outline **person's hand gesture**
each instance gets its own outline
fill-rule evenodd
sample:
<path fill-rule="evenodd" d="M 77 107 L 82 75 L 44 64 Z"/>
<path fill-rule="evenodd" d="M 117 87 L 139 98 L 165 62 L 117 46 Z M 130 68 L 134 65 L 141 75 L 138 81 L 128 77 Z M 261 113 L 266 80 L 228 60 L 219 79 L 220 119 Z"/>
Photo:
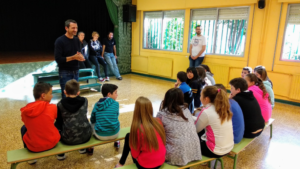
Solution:
<path fill-rule="evenodd" d="M 117 59 L 117 55 L 115 55 L 115 59 Z"/>
<path fill-rule="evenodd" d="M 85 61 L 85 59 L 81 53 L 79 52 L 78 52 L 74 55 L 74 59 L 80 61 Z"/>

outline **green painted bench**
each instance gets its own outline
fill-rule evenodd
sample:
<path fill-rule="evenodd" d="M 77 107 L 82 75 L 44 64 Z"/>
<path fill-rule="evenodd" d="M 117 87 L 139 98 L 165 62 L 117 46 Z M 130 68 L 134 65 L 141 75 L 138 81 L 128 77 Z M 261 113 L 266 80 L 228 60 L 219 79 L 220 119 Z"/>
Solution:
<path fill-rule="evenodd" d="M 210 166 L 210 162 L 214 160 L 216 160 L 214 167 L 215 169 L 217 165 L 217 163 L 219 160 L 221 164 L 221 168 L 224 169 L 223 161 L 222 158 L 217 158 L 219 159 L 214 158 L 210 158 L 205 156 L 202 156 L 202 160 L 195 161 L 191 162 L 184 166 L 176 166 L 170 165 L 166 163 L 165 163 L 159 168 L 162 169 L 181 169 L 188 168 L 199 165 L 200 164 L 204 163 L 209 162 L 209 166 Z M 122 166 L 124 167 L 117 168 L 120 169 L 137 169 L 136 165 L 134 163 L 133 164 Z"/>
<path fill-rule="evenodd" d="M 231 152 L 229 156 L 228 154 L 227 157 L 234 159 L 234 162 L 233 169 L 236 169 L 236 167 L 238 155 L 241 151 L 245 149 L 245 147 L 247 147 L 251 142 L 255 140 L 255 138 L 250 138 L 252 139 L 247 138 L 243 138 L 240 143 L 234 145 L 234 147 Z M 272 138 L 272 123 L 273 123 L 275 119 L 270 118 L 270 120 L 265 124 L 265 128 L 269 127 L 270 125 L 270 138 Z"/>
<path fill-rule="evenodd" d="M 79 69 L 79 76 L 78 81 L 86 81 L 89 83 L 80 86 L 80 89 L 89 88 L 95 88 L 99 93 L 101 89 L 101 84 L 97 82 L 98 77 L 94 75 L 94 69 Z M 36 84 L 38 82 L 44 82 L 53 85 L 59 84 L 59 81 L 58 72 L 48 72 L 44 73 L 35 73 L 31 75 L 34 77 L 34 84 Z M 61 93 L 61 89 L 56 89 L 52 91 L 54 92 L 52 93 Z"/>
<path fill-rule="evenodd" d="M 106 141 L 102 141 L 98 140 L 92 136 L 90 140 L 86 143 L 78 145 L 68 145 L 62 144 L 60 141 L 56 146 L 56 147 L 50 150 L 38 153 L 34 153 L 29 151 L 25 148 L 16 150 L 8 151 L 7 154 L 7 163 L 11 165 L 11 169 L 16 169 L 16 168 L 19 163 L 50 156 L 56 155 L 64 153 L 78 150 L 96 146 L 105 144 L 117 141 L 117 140 L 121 140 L 125 138 L 126 134 L 130 132 L 130 127 L 126 127 L 128 128 L 122 128 L 117 139 Z"/>

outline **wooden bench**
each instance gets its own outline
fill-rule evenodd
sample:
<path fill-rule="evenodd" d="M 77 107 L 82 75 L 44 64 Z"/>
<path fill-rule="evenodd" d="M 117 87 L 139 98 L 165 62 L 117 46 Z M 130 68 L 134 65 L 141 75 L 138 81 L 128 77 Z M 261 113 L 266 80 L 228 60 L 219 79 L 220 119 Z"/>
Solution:
<path fill-rule="evenodd" d="M 94 69 L 79 69 L 79 76 L 78 81 L 87 81 L 88 83 L 89 84 L 80 85 L 80 89 L 89 88 L 95 88 L 99 93 L 101 89 L 101 84 L 97 82 L 98 77 L 94 75 Z M 34 84 L 36 84 L 38 82 L 44 82 L 53 85 L 59 84 L 59 76 L 58 72 L 48 72 L 44 73 L 36 73 L 31 75 L 34 77 Z M 53 93 L 61 93 L 61 89 L 55 89 L 57 90 L 53 90 Z"/>
<path fill-rule="evenodd" d="M 86 143 L 78 145 L 66 145 L 60 142 L 52 149 L 47 151 L 36 153 L 31 152 L 27 149 L 25 148 L 16 150 L 8 151 L 7 154 L 7 163 L 11 165 L 11 169 L 16 169 L 16 168 L 19 163 L 50 156 L 56 155 L 69 152 L 83 149 L 96 146 L 105 144 L 113 142 L 124 139 L 126 135 L 126 134 L 130 132 L 130 127 L 126 127 L 128 128 L 124 128 L 120 129 L 119 135 L 117 139 L 105 141 L 101 141 L 97 139 L 92 136 L 90 140 Z"/>
<path fill-rule="evenodd" d="M 251 142 L 255 140 L 255 138 L 250 138 L 252 139 L 247 138 L 243 138 L 240 143 L 234 145 L 234 147 L 231 152 L 229 156 L 228 154 L 227 157 L 234 159 L 234 162 L 233 169 L 236 169 L 236 167 L 238 155 L 241 151 L 245 149 L 245 147 L 247 147 Z M 270 118 L 270 120 L 265 124 L 265 128 L 269 127 L 270 125 L 270 138 L 272 138 L 272 123 L 273 123 L 275 119 Z"/>
<path fill-rule="evenodd" d="M 214 167 L 215 169 L 217 165 L 217 163 L 219 160 L 221 164 L 221 168 L 224 169 L 223 161 L 222 158 L 217 158 L 219 159 L 214 158 L 210 158 L 205 156 L 202 156 L 202 160 L 195 161 L 191 162 L 184 166 L 176 166 L 170 165 L 166 163 L 165 163 L 159 168 L 162 169 L 181 169 L 188 168 L 199 165 L 203 163 L 209 162 L 209 166 L 210 166 L 210 162 L 214 160 L 216 160 Z M 124 167 L 120 167 L 120 169 L 137 169 L 136 165 L 133 162 L 133 164 L 122 166 Z"/>

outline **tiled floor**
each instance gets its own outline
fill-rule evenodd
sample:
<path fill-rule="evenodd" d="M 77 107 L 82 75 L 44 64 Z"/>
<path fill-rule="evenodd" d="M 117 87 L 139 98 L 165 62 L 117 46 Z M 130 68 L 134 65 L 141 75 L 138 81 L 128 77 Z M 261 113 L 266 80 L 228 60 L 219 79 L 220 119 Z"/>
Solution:
<path fill-rule="evenodd" d="M 281 169 L 300 168 L 298 165 L 298 154 L 300 151 L 300 107 L 293 106 L 279 103 L 276 103 L 272 117 L 276 119 L 273 126 L 273 138 L 269 140 L 269 128 L 243 151 L 239 155 L 237 169 Z M 120 104 L 120 115 L 119 119 L 122 127 L 130 126 L 132 119 L 132 113 L 135 101 L 140 96 L 146 96 L 152 101 L 155 114 L 166 91 L 173 86 L 173 82 L 155 79 L 131 74 L 123 75 L 123 81 L 118 81 L 111 77 L 111 83 L 119 85 L 118 93 L 119 95 L 118 100 Z M 14 92 L 0 96 L 0 169 L 8 169 L 10 166 L 6 162 L 6 152 L 10 150 L 18 149 L 22 148 L 22 144 L 20 132 L 20 128 L 23 124 L 20 115 L 20 108 L 24 106 L 29 102 L 34 101 L 31 95 L 32 87 L 22 89 L 27 92 L 20 93 Z M 38 160 L 36 164 L 31 166 L 26 163 L 19 164 L 17 168 L 24 169 L 61 169 L 65 168 L 70 169 L 94 168 L 101 169 L 110 169 L 114 167 L 121 155 L 123 147 L 123 141 L 121 141 L 121 147 L 118 151 L 113 147 L 113 143 L 95 147 L 94 156 L 82 155 L 77 152 L 67 153 L 67 159 L 63 161 L 58 161 L 54 156 Z M 87 97 L 89 102 L 89 115 L 93 107 L 93 104 L 103 95 L 93 91 L 82 91 L 81 96 Z M 232 168 L 234 160 L 224 157 L 225 168 Z M 60 94 L 55 94 L 52 103 L 57 103 L 60 98 Z M 132 164 L 130 156 L 125 164 Z M 203 166 L 193 167 L 203 169 L 208 167 Z"/>

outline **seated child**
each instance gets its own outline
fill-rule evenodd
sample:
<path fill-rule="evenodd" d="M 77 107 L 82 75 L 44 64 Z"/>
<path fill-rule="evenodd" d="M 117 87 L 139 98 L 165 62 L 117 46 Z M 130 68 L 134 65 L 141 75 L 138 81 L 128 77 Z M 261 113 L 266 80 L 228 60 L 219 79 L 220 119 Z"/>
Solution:
<path fill-rule="evenodd" d="M 185 106 L 182 91 L 176 88 L 172 88 L 167 91 L 161 108 L 157 115 L 157 116 L 162 122 L 165 129 L 166 135 L 166 162 L 171 165 L 183 166 L 192 161 L 198 160 L 202 159 L 199 139 L 196 132 L 196 127 L 195 127 L 193 118 L 190 112 Z"/>
<path fill-rule="evenodd" d="M 235 100 L 231 99 L 229 99 L 230 106 L 230 110 L 233 114 L 232 119 L 233 130 L 234 138 L 234 142 L 235 144 L 239 143 L 242 139 L 244 134 L 245 127 L 244 124 L 244 120 L 243 113 L 239 105 Z M 226 92 L 226 89 L 224 85 L 220 84 L 213 85 L 220 89 Z"/>
<path fill-rule="evenodd" d="M 250 67 L 244 67 L 242 71 L 241 76 L 243 78 L 245 78 L 246 75 L 252 73 L 252 68 Z"/>
<path fill-rule="evenodd" d="M 248 90 L 247 91 L 248 87 L 246 80 L 243 78 L 235 78 L 230 81 L 231 89 L 231 94 L 230 98 L 233 98 L 239 105 L 242 110 L 244 118 L 245 130 L 244 134 L 244 138 L 253 138 L 259 136 L 262 132 L 264 128 L 265 124 L 264 120 L 261 113 L 261 110 L 257 101 L 253 94 L 253 92 Z"/>
<path fill-rule="evenodd" d="M 166 137 L 164 128 L 162 122 L 157 118 L 153 118 L 153 109 L 151 101 L 147 98 L 143 97 L 140 97 L 136 100 L 133 114 L 133 118 L 130 133 L 126 134 L 125 141 L 122 156 L 119 162 L 115 168 L 122 167 L 125 163 L 128 156 L 129 152 L 131 152 L 132 159 L 138 169 L 149 168 L 158 169 L 162 166 L 165 161 L 166 149 L 165 144 L 166 146 Z"/>
<path fill-rule="evenodd" d="M 85 143 L 89 141 L 92 135 L 92 129 L 87 117 L 88 100 L 84 97 L 80 97 L 79 84 L 75 79 L 67 81 L 64 92 L 67 97 L 62 99 L 57 105 L 57 119 L 55 125 L 60 132 L 61 137 L 61 141 L 65 144 L 70 145 L 76 145 Z M 65 159 L 65 154 L 57 155 L 57 159 L 61 160 Z M 86 153 L 86 149 L 78 151 L 82 154 Z M 88 153 L 92 155 L 92 149 L 87 149 Z"/>
<path fill-rule="evenodd" d="M 202 89 L 207 86 L 211 86 L 212 84 L 212 83 L 208 78 L 207 73 L 206 75 L 206 71 L 202 66 L 198 66 L 197 68 L 196 66 L 196 69 L 198 73 L 200 83 L 202 83 L 203 87 L 202 85 Z"/>
<path fill-rule="evenodd" d="M 32 152 L 40 152 L 52 149 L 56 146 L 60 139 L 60 135 L 58 130 L 54 125 L 55 120 L 57 117 L 57 108 L 55 104 L 50 104 L 52 97 L 52 86 L 47 83 L 39 82 L 34 86 L 33 93 L 36 102 L 28 103 L 25 107 L 21 108 L 21 114 L 22 120 L 24 124 L 21 129 L 21 133 L 23 142 L 25 148 Z M 35 164 L 37 160 L 32 160 L 27 163 L 31 164 Z"/>
<path fill-rule="evenodd" d="M 94 135 L 97 139 L 102 140 L 112 140 L 117 138 L 119 134 L 120 127 L 120 123 L 118 119 L 119 115 L 119 104 L 116 100 L 118 96 L 117 90 L 118 88 L 119 87 L 113 84 L 104 84 L 101 89 L 101 93 L 105 97 L 100 99 L 96 104 L 95 102 L 94 108 L 92 112 L 90 120 L 92 124 L 93 132 Z M 117 141 L 114 146 L 118 148 L 120 147 L 119 141 Z"/>
<path fill-rule="evenodd" d="M 188 104 L 188 108 L 190 111 L 191 113 L 194 109 L 194 100 L 193 93 L 190 87 L 186 84 L 187 78 L 187 74 L 185 72 L 181 71 L 179 73 L 178 71 L 177 78 L 177 82 L 175 83 L 175 87 L 177 87 L 183 92 L 184 96 L 184 102 Z"/>
<path fill-rule="evenodd" d="M 196 108 L 200 107 L 201 104 L 200 99 L 200 95 L 202 87 L 202 85 L 199 80 L 198 73 L 196 69 L 197 68 L 191 67 L 187 69 L 187 83 L 191 88 L 193 93 L 194 101 L 194 107 Z M 194 109 L 191 113 L 193 114 L 194 113 Z"/>
<path fill-rule="evenodd" d="M 261 66 L 257 66 L 254 70 L 254 74 L 263 81 L 263 83 L 268 93 L 271 100 L 272 109 L 273 107 L 274 109 L 275 104 L 273 88 L 273 85 L 271 81 L 268 77 L 267 72 L 265 68 L 266 67 Z"/>
<path fill-rule="evenodd" d="M 261 80 L 257 78 L 255 74 L 247 74 L 245 78 L 245 79 L 247 82 L 248 86 L 248 90 L 252 91 L 254 96 L 258 102 L 259 106 L 260 106 L 262 115 L 266 123 L 267 122 L 268 122 L 271 116 L 272 112 L 271 101 L 268 93 L 267 92 L 265 87 Z"/>
<path fill-rule="evenodd" d="M 201 95 L 201 101 L 204 107 L 199 114 L 195 123 L 198 134 L 200 140 L 201 148 L 202 155 L 212 158 L 219 158 L 227 154 L 231 151 L 234 146 L 234 142 L 232 120 L 232 114 L 230 111 L 230 107 L 227 95 L 225 91 L 221 90 L 214 86 L 207 86 L 202 90 Z"/>
<path fill-rule="evenodd" d="M 211 71 L 209 67 L 209 66 L 203 64 L 199 65 L 204 68 L 206 73 L 207 78 L 210 80 L 212 85 L 215 85 L 215 79 L 213 77 L 214 75 Z"/>

